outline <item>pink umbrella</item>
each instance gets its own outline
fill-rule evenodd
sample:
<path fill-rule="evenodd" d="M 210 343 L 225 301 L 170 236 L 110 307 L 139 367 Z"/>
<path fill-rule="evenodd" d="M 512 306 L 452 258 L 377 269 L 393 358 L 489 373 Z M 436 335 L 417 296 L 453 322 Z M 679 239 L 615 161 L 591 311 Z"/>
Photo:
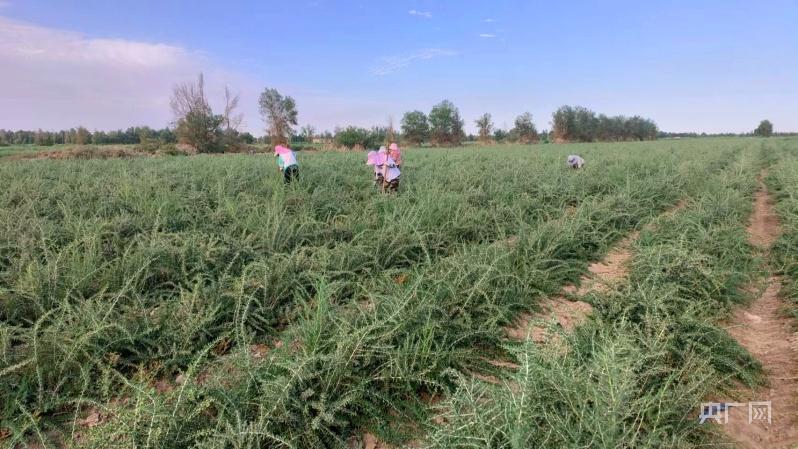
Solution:
<path fill-rule="evenodd" d="M 375 151 L 369 151 L 367 154 L 367 164 L 365 165 L 376 165 L 377 163 L 378 157 L 378 153 Z"/>

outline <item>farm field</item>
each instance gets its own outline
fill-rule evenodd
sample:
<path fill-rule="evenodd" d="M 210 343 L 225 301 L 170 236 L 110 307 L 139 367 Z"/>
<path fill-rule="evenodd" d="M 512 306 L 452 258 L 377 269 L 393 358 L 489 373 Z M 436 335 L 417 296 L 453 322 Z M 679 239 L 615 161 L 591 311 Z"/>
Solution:
<path fill-rule="evenodd" d="M 300 153 L 301 180 L 285 188 L 271 155 L 235 155 L 87 160 L 0 161 L 0 439 L 12 446 L 30 444 L 39 447 L 218 448 L 418 447 L 451 448 L 713 447 L 730 441 L 720 426 L 698 424 L 699 404 L 741 388 L 759 389 L 767 383 L 768 369 L 721 324 L 754 298 L 748 286 L 776 273 L 794 318 L 798 312 L 798 139 L 712 138 L 623 143 L 407 149 L 399 195 L 376 193 L 362 153 Z M 621 243 L 629 245 L 622 273 L 607 289 L 567 290 L 566 299 L 591 311 L 573 328 L 540 313 L 567 286 L 585 284 L 591 265 Z M 769 252 L 761 252 L 749 242 L 746 230 L 760 179 L 771 192 L 783 231 Z M 566 169 L 564 159 L 575 152 L 588 160 L 583 171 Z M 513 338 L 520 325 L 529 338 Z M 545 339 L 530 337 L 545 328 Z"/>
<path fill-rule="evenodd" d="M 65 145 L 55 145 L 50 147 L 30 145 L 12 145 L 8 146 L 0 146 L 0 159 L 15 156 L 29 155 L 34 153 L 38 153 L 57 150 L 58 149 L 67 146 Z"/>

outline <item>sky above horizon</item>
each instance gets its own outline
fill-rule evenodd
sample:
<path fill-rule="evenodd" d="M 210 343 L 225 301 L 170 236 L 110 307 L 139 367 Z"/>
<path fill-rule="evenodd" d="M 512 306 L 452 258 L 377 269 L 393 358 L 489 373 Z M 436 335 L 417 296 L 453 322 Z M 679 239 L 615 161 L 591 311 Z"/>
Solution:
<path fill-rule="evenodd" d="M 296 99 L 300 125 L 310 124 L 319 130 L 332 130 L 337 126 L 385 126 L 391 118 L 398 125 L 403 113 L 415 109 L 427 112 L 442 99 L 449 99 L 458 107 L 470 133 L 479 114 L 490 112 L 497 128 L 510 128 L 516 115 L 531 111 L 538 129 L 550 129 L 551 113 L 561 105 L 581 105 L 604 114 L 641 115 L 655 120 L 661 129 L 676 132 L 741 132 L 753 130 L 761 119 L 771 119 L 777 131 L 798 131 L 798 1 L 575 1 L 570 2 L 401 0 L 392 2 L 301 0 L 290 2 L 239 0 L 204 2 L 181 0 L 0 0 L 0 129 L 63 129 L 77 126 L 105 130 L 144 125 L 161 128 L 172 122 L 169 99 L 173 86 L 205 72 L 207 93 L 218 111 L 226 85 L 240 94 L 246 130 L 262 136 L 264 127 L 256 105 L 259 93 L 268 86 Z"/>

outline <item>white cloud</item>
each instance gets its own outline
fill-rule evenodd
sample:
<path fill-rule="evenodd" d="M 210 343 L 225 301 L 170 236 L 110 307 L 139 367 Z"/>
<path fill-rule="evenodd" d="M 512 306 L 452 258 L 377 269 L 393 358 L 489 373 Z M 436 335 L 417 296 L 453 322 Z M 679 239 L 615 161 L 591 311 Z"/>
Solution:
<path fill-rule="evenodd" d="M 496 35 L 494 34 L 486 33 L 482 33 L 478 35 L 480 36 L 478 37 L 483 38 L 491 39 L 496 37 Z"/>
<path fill-rule="evenodd" d="M 263 135 L 263 126 L 257 102 L 260 92 L 267 85 L 295 98 L 300 109 L 300 122 L 331 130 L 336 124 L 369 126 L 386 120 L 386 98 L 360 98 L 353 94 L 314 89 L 274 80 L 265 82 L 254 73 L 270 73 L 270 67 L 259 67 L 251 72 L 226 70 L 202 53 L 176 45 L 117 39 L 99 39 L 75 32 L 44 27 L 0 17 L 0 129 L 39 129 L 58 130 L 82 125 L 92 130 L 110 130 L 142 125 L 160 128 L 168 125 L 173 119 L 168 101 L 174 84 L 194 80 L 200 71 L 204 71 L 208 96 L 215 111 L 221 111 L 225 84 L 241 96 L 241 110 L 246 118 L 243 128 L 257 135 Z M 386 74 L 417 61 L 456 53 L 447 50 L 430 48 L 409 54 L 381 60 L 374 73 Z M 408 103 L 396 108 L 397 114 L 413 105 Z"/>
<path fill-rule="evenodd" d="M 449 56 L 453 56 L 458 53 L 450 50 L 437 48 L 427 48 L 412 53 L 401 55 L 381 58 L 371 70 L 374 75 L 386 75 L 394 72 L 409 65 L 414 61 L 419 60 L 429 60 L 438 57 Z"/>
<path fill-rule="evenodd" d="M 485 18 L 487 19 L 483 19 L 482 22 L 487 23 L 495 23 L 496 21 L 495 19 L 491 18 Z"/>
<path fill-rule="evenodd" d="M 412 9 L 407 12 L 411 15 L 428 19 L 432 19 L 432 13 L 427 11 L 421 11 L 413 9 Z"/>
<path fill-rule="evenodd" d="M 0 123 L 3 127 L 14 129 L 59 129 L 82 125 L 92 129 L 114 129 L 137 125 L 166 126 L 171 120 L 169 97 L 174 84 L 194 79 L 200 71 L 205 71 L 208 94 L 212 102 L 219 101 L 224 84 L 229 84 L 234 91 L 251 91 L 258 85 L 240 74 L 221 70 L 200 53 L 175 45 L 118 39 L 91 38 L 80 33 L 49 28 L 0 17 L 0 60 L 4 61 L 0 75 Z M 257 123 L 257 118 L 249 117 L 250 121 Z"/>

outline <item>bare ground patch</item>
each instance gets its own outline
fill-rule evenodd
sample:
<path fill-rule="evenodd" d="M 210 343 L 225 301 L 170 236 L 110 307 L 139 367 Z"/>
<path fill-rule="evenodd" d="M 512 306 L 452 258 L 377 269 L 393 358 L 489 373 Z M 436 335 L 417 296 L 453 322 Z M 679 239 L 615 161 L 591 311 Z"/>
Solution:
<path fill-rule="evenodd" d="M 512 326 L 507 328 L 508 337 L 515 340 L 523 340 L 529 335 L 533 341 L 540 343 L 549 340 L 550 333 L 544 324 L 554 321 L 562 328 L 569 331 L 585 321 L 592 311 L 592 306 L 586 302 L 567 299 L 568 296 L 582 297 L 590 293 L 607 291 L 627 278 L 629 272 L 628 265 L 632 255 L 632 245 L 639 237 L 640 231 L 633 231 L 613 247 L 602 260 L 592 263 L 588 268 L 588 273 L 581 277 L 579 286 L 569 285 L 564 287 L 561 294 L 544 301 L 542 305 L 542 311 L 538 313 L 529 313 L 521 315 Z M 659 216 L 664 217 L 674 214 L 685 207 L 687 203 L 687 199 L 682 199 Z M 653 225 L 649 224 L 645 228 L 650 229 Z"/>
<path fill-rule="evenodd" d="M 528 337 L 539 344 L 548 340 L 550 336 L 549 328 L 545 324 L 554 322 L 564 330 L 569 331 L 585 321 L 592 310 L 592 306 L 586 302 L 569 300 L 562 295 L 544 301 L 541 312 L 531 314 L 527 313 L 520 316 L 513 326 L 507 327 L 506 332 L 508 337 L 515 340 L 524 340 Z"/>
<path fill-rule="evenodd" d="M 540 312 L 522 314 L 506 331 L 508 337 L 515 340 L 523 340 L 528 337 L 540 344 L 550 339 L 549 327 L 545 324 L 554 322 L 562 329 L 569 331 L 585 321 L 592 311 L 592 306 L 586 302 L 568 299 L 565 295 L 583 296 L 594 291 L 602 291 L 611 285 L 625 278 L 628 273 L 627 266 L 628 261 L 631 257 L 630 245 L 638 236 L 640 232 L 633 232 L 612 249 L 603 259 L 590 265 L 587 274 L 581 278 L 579 287 L 572 285 L 565 286 L 561 294 L 543 301 Z"/>
<path fill-rule="evenodd" d="M 798 443 L 798 336 L 793 330 L 795 326 L 794 320 L 781 313 L 785 303 L 780 296 L 781 280 L 778 276 L 769 276 L 766 281 L 765 289 L 749 307 L 737 310 L 727 326 L 728 332 L 762 364 L 766 378 L 766 386 L 759 388 L 739 391 L 739 395 L 753 401 L 771 401 L 772 422 L 756 420 L 749 424 L 749 410 L 745 407 L 732 408 L 729 413 L 729 423 L 723 426 L 722 430 L 743 448 L 794 448 Z M 773 203 L 761 179 L 760 186 L 755 196 L 754 210 L 748 227 L 749 241 L 767 255 L 773 242 L 777 239 L 781 232 L 778 219 L 773 207 Z M 760 179 L 767 173 L 763 172 Z"/>
<path fill-rule="evenodd" d="M 588 274 L 582 277 L 579 287 L 572 285 L 567 286 L 562 290 L 567 294 L 574 294 L 578 296 L 583 296 L 589 293 L 606 291 L 614 285 L 626 278 L 628 274 L 628 263 L 632 256 L 631 249 L 631 245 L 639 236 L 639 232 L 635 231 L 621 241 L 611 250 L 607 254 L 602 260 L 591 264 L 588 268 Z"/>

